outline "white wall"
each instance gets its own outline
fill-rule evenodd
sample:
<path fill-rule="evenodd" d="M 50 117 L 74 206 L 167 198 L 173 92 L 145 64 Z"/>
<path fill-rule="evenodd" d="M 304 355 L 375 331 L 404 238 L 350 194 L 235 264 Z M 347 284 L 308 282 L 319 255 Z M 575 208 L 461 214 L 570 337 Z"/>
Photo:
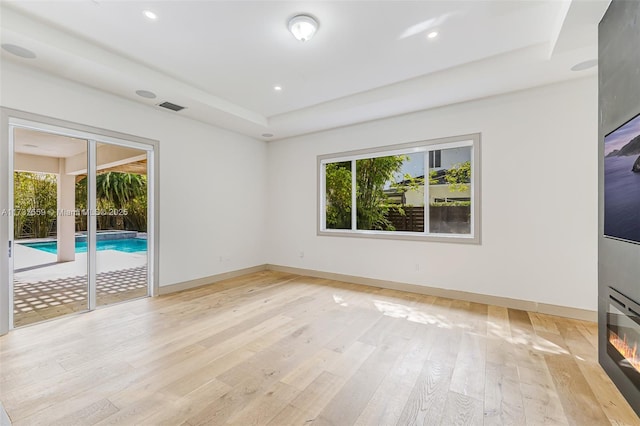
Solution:
<path fill-rule="evenodd" d="M 4 61 L 1 70 L 0 105 L 160 141 L 161 177 L 160 285 L 167 285 L 266 263 L 397 281 L 588 309 L 596 309 L 597 227 L 597 81 L 595 77 L 275 142 L 269 144 L 136 103 Z M 469 133 L 482 132 L 482 244 L 473 245 L 316 236 L 317 182 L 316 155 Z M 0 185 L 6 185 L 4 172 Z"/>
<path fill-rule="evenodd" d="M 1 68 L 0 102 L 2 106 L 160 141 L 160 285 L 163 286 L 262 264 L 266 262 L 264 242 L 266 220 L 259 210 L 266 202 L 266 143 L 195 121 L 180 117 L 179 113 L 167 112 L 133 102 L 5 61 Z M 0 185 L 7 185 L 6 174 L 2 170 Z"/>
<path fill-rule="evenodd" d="M 597 79 L 591 77 L 535 89 L 270 143 L 268 147 L 269 187 L 268 224 L 268 263 L 450 289 L 593 310 L 597 307 Z M 482 241 L 479 245 L 317 236 L 317 155 L 471 133 L 482 132 Z"/>

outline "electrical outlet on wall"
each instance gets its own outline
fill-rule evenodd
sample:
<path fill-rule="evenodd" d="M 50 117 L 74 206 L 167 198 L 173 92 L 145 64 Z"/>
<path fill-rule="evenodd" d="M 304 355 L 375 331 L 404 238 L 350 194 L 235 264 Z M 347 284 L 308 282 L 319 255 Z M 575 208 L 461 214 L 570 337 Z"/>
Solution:
<path fill-rule="evenodd" d="M 305 255 L 304 251 L 299 251 L 299 252 L 298 256 L 302 259 L 303 259 Z"/>

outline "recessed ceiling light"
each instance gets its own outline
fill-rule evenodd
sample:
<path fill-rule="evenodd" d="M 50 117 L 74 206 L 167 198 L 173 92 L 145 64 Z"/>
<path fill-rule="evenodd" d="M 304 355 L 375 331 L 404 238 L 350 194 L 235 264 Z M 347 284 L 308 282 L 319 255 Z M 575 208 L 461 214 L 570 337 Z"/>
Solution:
<path fill-rule="evenodd" d="M 597 65 L 599 60 L 595 59 L 591 59 L 591 60 L 584 61 L 577 64 L 572 67 L 571 68 L 572 71 L 582 71 L 593 67 Z"/>
<path fill-rule="evenodd" d="M 297 40 L 304 41 L 308 41 L 313 37 L 317 30 L 319 26 L 317 20 L 310 16 L 302 14 L 295 16 L 289 20 L 288 25 L 288 29 L 294 36 Z"/>
<path fill-rule="evenodd" d="M 281 91 L 282 89 L 282 87 L 277 85 L 272 88 L 276 91 Z"/>
<path fill-rule="evenodd" d="M 144 98 L 151 99 L 152 99 L 156 98 L 156 94 L 150 91 L 144 90 L 138 90 L 137 89 L 136 94 Z"/>
<path fill-rule="evenodd" d="M 36 54 L 32 51 L 17 45 L 4 43 L 1 46 L 4 50 L 12 54 L 23 58 L 30 59 L 36 59 Z"/>
<path fill-rule="evenodd" d="M 144 10 L 143 12 L 144 16 L 151 20 L 156 20 L 157 18 L 157 14 L 149 10 Z"/>
<path fill-rule="evenodd" d="M 440 34 L 436 31 L 433 31 L 429 33 L 428 32 L 427 36 L 429 39 L 433 39 L 437 37 Z"/>
<path fill-rule="evenodd" d="M 273 137 L 274 135 L 270 133 L 264 133 L 263 132 L 262 137 L 269 138 Z"/>
<path fill-rule="evenodd" d="M 38 146 L 33 144 L 26 144 L 22 146 L 25 146 L 23 147 L 34 148 L 38 148 Z"/>

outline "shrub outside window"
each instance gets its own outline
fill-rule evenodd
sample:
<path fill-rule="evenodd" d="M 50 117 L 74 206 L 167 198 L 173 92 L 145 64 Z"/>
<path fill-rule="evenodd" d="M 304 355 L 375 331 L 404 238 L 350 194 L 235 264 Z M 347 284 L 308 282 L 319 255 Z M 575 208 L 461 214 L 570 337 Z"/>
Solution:
<path fill-rule="evenodd" d="M 441 240 L 455 242 L 479 243 L 480 134 L 469 135 L 356 151 L 318 156 L 320 206 L 318 231 L 320 235 L 331 235 L 407 239 Z"/>

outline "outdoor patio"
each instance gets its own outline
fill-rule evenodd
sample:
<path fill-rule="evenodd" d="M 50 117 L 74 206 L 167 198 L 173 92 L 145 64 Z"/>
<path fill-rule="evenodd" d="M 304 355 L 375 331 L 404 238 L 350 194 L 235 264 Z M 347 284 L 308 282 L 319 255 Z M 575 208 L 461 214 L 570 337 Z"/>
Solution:
<path fill-rule="evenodd" d="M 31 248 L 17 243 L 15 247 L 14 298 L 14 328 L 58 317 L 63 315 L 87 310 L 87 280 L 86 269 L 87 261 L 86 254 L 78 253 L 75 261 L 59 263 L 55 261 L 55 255 Z M 125 253 L 107 250 L 98 252 L 98 271 L 96 275 L 96 296 L 97 307 L 147 296 L 147 276 L 146 253 Z"/>
<path fill-rule="evenodd" d="M 14 326 L 18 327 L 76 312 L 87 311 L 87 277 L 86 275 L 35 282 L 37 283 L 22 282 L 18 279 L 14 280 Z M 146 266 L 96 274 L 96 290 L 98 306 L 121 302 L 135 298 L 147 296 L 147 270 Z"/>

